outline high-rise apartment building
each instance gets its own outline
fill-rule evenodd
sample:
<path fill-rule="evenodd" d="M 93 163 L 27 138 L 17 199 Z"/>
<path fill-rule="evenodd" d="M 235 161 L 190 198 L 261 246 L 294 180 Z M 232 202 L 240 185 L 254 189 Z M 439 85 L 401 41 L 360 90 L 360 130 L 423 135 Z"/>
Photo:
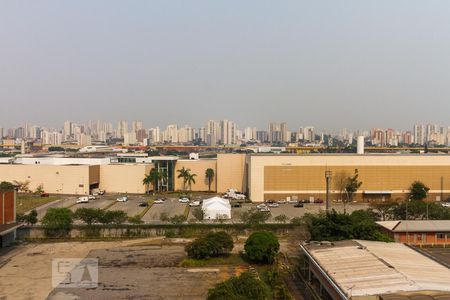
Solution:
<path fill-rule="evenodd" d="M 118 136 L 116 137 L 123 138 L 126 132 L 127 134 L 128 132 L 128 122 L 123 120 L 122 120 L 118 122 L 117 133 Z"/>
<path fill-rule="evenodd" d="M 269 123 L 269 142 L 274 143 L 282 143 L 289 142 L 290 140 L 290 136 L 288 136 L 288 131 L 287 124 L 283 122 L 284 123 Z"/>
<path fill-rule="evenodd" d="M 236 125 L 234 122 L 227 120 L 222 120 L 220 123 L 220 140 L 222 144 L 227 145 L 232 145 L 236 144 Z"/>
<path fill-rule="evenodd" d="M 414 138 L 414 142 L 417 144 L 421 145 L 425 144 L 426 140 L 425 126 L 422 124 L 415 124 L 413 130 Z"/>

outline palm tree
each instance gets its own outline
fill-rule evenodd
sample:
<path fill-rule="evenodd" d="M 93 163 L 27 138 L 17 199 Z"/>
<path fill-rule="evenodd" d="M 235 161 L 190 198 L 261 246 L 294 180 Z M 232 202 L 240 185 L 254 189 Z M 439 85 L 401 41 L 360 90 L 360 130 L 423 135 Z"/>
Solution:
<path fill-rule="evenodd" d="M 162 182 L 165 187 L 166 185 L 166 190 L 167 192 L 167 188 L 166 184 L 167 186 L 168 178 L 168 173 L 166 169 L 164 169 L 158 173 L 159 182 L 160 181 Z"/>
<path fill-rule="evenodd" d="M 154 192 L 159 192 L 159 187 L 158 183 L 161 179 L 161 174 L 156 168 L 152 168 L 148 176 L 150 179 L 151 184 L 152 182 Z M 146 179 L 145 177 L 144 180 Z"/>
<path fill-rule="evenodd" d="M 176 171 L 180 174 L 176 177 L 178 178 L 182 178 L 183 180 L 183 190 L 186 190 L 186 184 L 190 175 L 190 169 L 185 169 L 187 168 L 183 167 L 180 169 Z"/>
<path fill-rule="evenodd" d="M 190 190 L 192 190 L 192 183 L 196 184 L 194 183 L 196 183 L 195 177 L 198 175 L 194 174 L 188 174 L 187 178 L 187 182 Z"/>
<path fill-rule="evenodd" d="M 146 174 L 142 182 L 144 183 L 142 184 L 146 186 L 146 193 L 147 193 L 149 189 L 149 185 L 154 182 L 152 177 L 151 173 L 147 174 Z"/>
<path fill-rule="evenodd" d="M 212 168 L 208 168 L 207 170 L 206 168 L 205 175 L 206 179 L 208 183 L 208 191 L 211 191 L 211 185 L 214 178 L 215 172 L 214 174 L 214 170 Z"/>

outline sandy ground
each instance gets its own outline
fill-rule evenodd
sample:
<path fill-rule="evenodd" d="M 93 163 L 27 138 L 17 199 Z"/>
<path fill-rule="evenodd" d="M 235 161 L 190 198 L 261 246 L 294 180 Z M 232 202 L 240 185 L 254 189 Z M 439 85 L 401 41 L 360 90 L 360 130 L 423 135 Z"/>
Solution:
<path fill-rule="evenodd" d="M 87 256 L 91 250 L 102 249 L 106 249 L 131 245 L 137 242 L 136 240 L 131 240 L 127 241 L 99 242 L 79 242 L 31 244 L 20 246 L 4 255 L 0 256 L 0 299 L 45 299 L 52 290 L 51 274 L 52 258 L 83 258 Z M 145 240 L 139 240 L 140 243 Z"/>

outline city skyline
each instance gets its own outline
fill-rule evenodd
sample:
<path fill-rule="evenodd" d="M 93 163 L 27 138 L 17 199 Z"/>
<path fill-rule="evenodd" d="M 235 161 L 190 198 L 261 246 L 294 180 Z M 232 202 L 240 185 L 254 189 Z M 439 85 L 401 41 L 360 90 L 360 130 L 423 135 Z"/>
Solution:
<path fill-rule="evenodd" d="M 450 105 L 450 58 L 448 54 L 450 49 L 450 4 L 442 1 L 378 1 L 368 4 L 355 1 L 325 2 L 286 1 L 278 5 L 258 1 L 238 2 L 228 1 L 200 2 L 135 1 L 131 4 L 118 1 L 79 1 L 71 3 L 46 0 L 24 5 L 19 1 L 3 3 L 0 13 L 0 37 L 4 46 L 0 51 L 0 103 L 3 108 L 0 112 L 0 124 L 4 127 L 17 126 L 19 120 L 28 120 L 32 123 L 58 126 L 68 117 L 86 122 L 90 119 L 107 119 L 116 122 L 123 118 L 148 120 L 148 128 L 169 120 L 198 127 L 206 119 L 232 119 L 237 123 L 260 127 L 271 121 L 283 120 L 290 124 L 315 124 L 319 128 L 353 128 L 388 127 L 406 129 L 414 123 L 447 122 Z"/>

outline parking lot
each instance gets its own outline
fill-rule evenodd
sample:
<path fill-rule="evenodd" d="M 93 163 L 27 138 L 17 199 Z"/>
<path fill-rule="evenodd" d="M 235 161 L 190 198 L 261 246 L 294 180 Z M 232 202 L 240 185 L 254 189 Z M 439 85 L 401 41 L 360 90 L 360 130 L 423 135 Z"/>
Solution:
<path fill-rule="evenodd" d="M 138 215 L 144 211 L 146 207 L 143 207 L 139 206 L 139 203 L 148 201 L 148 197 L 140 196 L 134 196 L 129 198 L 127 202 L 117 202 L 107 210 L 121 210 L 125 212 L 129 216 L 134 216 Z"/>
<path fill-rule="evenodd" d="M 38 219 L 41 220 L 49 207 L 69 207 L 72 211 L 76 211 L 77 209 L 82 207 L 112 210 L 122 210 L 129 216 L 135 216 L 140 214 L 147 208 L 138 206 L 140 202 L 147 202 L 151 199 L 155 199 L 155 196 L 139 195 L 128 195 L 128 202 L 116 202 L 118 195 L 103 195 L 97 199 L 91 200 L 87 203 L 80 203 L 76 204 L 77 197 L 73 196 L 65 197 L 60 200 L 49 203 L 37 208 L 38 215 Z M 155 224 L 162 223 L 161 218 L 161 214 L 166 214 L 168 219 L 177 215 L 184 215 L 188 204 L 178 203 L 178 197 L 170 197 L 162 204 L 153 204 L 151 208 L 146 212 L 142 219 L 143 223 Z M 302 207 L 296 207 L 292 204 L 281 204 L 277 207 L 270 208 L 270 217 L 268 222 L 275 222 L 274 218 L 280 215 L 284 215 L 291 219 L 297 217 L 303 217 L 306 213 L 315 214 L 325 211 L 325 204 L 307 203 Z M 257 203 L 242 203 L 240 207 L 232 207 L 232 223 L 241 222 L 241 215 L 245 212 L 251 209 L 256 209 Z M 351 203 L 346 205 L 346 211 L 350 213 L 356 210 L 369 208 L 368 203 Z M 344 212 L 344 205 L 341 203 L 330 203 L 330 209 L 334 209 L 339 212 Z M 195 208 L 191 208 L 188 216 L 188 220 L 196 220 L 196 217 L 192 213 Z M 211 195 L 193 196 L 194 200 L 209 198 Z M 231 202 L 236 204 L 236 201 Z"/>
<path fill-rule="evenodd" d="M 166 213 L 169 218 L 170 218 L 176 215 L 184 215 L 187 204 L 179 203 L 177 198 L 169 198 L 162 204 L 154 204 L 148 212 L 143 216 L 142 220 L 146 223 L 161 223 L 160 218 L 161 214 Z"/>

